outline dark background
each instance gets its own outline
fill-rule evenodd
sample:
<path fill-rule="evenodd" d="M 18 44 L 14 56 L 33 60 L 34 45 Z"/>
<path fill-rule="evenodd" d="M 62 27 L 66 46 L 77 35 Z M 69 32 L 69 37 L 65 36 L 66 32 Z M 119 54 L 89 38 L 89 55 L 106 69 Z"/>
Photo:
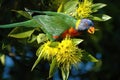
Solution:
<path fill-rule="evenodd" d="M 99 13 L 104 13 L 112 17 L 112 19 L 108 21 L 104 22 L 100 22 L 96 23 L 96 24 L 100 30 L 95 33 L 95 36 L 97 39 L 91 43 L 87 44 L 89 45 L 88 48 L 94 52 L 97 53 L 99 52 L 100 53 L 102 57 L 100 58 L 102 61 L 102 65 L 99 70 L 95 70 L 95 69 L 88 71 L 82 74 L 76 74 L 81 78 L 75 78 L 72 80 L 80 80 L 78 79 L 85 80 L 120 80 L 120 42 L 120 25 L 119 27 L 120 21 L 120 1 L 118 0 L 114 1 L 110 0 L 94 0 L 94 2 L 98 2 L 107 4 L 107 7 L 104 8 L 99 11 Z M 7 77 L 3 78 L 3 74 L 5 71 L 5 65 L 4 67 L 1 63 L 0 66 L 0 80 L 4 79 L 9 80 L 46 80 L 46 76 L 47 78 L 48 76 L 49 67 L 47 63 L 43 63 L 44 61 L 40 63 L 34 71 L 32 73 L 30 70 L 36 58 L 37 57 L 34 57 L 28 56 L 29 59 L 25 59 L 26 55 L 22 55 L 18 54 L 21 59 L 14 58 L 14 56 L 11 57 L 11 58 L 13 61 L 14 67 L 10 65 L 7 66 L 11 69 L 7 72 L 10 77 Z M 57 9 L 57 5 L 53 6 L 50 5 L 54 4 L 52 2 L 52 0 L 0 0 L 1 1 L 0 6 L 0 24 L 4 24 L 22 21 L 26 19 L 22 17 L 16 13 L 11 11 L 12 10 L 24 10 L 24 8 L 26 8 L 36 10 L 51 10 L 55 11 Z M 18 46 L 18 53 L 22 53 L 26 53 L 30 51 L 35 54 L 35 50 L 37 49 L 32 48 L 28 45 L 18 43 L 16 40 L 12 39 L 7 36 L 11 30 L 12 29 L 0 29 L 0 45 L 1 47 L 3 43 L 7 45 Z M 3 51 L 4 50 L 0 49 L 1 50 L 0 54 L 3 53 L 9 56 L 7 52 L 9 52 L 8 49 Z M 75 77 L 77 76 L 75 76 L 71 74 L 71 76 Z M 14 47 L 13 50 L 14 52 Z M 93 46 L 92 44 L 93 42 Z"/>

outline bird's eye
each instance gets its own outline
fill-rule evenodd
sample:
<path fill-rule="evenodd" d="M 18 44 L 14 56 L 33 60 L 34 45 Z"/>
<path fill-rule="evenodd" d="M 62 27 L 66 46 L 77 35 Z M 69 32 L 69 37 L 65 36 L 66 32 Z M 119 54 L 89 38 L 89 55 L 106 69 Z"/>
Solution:
<path fill-rule="evenodd" d="M 84 22 L 85 26 L 88 26 L 88 23 L 86 22 Z"/>

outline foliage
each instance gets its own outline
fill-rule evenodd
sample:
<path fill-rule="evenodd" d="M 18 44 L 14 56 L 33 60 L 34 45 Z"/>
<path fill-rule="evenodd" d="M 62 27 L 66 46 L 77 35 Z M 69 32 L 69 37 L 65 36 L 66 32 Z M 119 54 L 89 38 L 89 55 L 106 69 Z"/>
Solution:
<path fill-rule="evenodd" d="M 106 6 L 106 4 L 101 3 L 97 3 L 93 4 L 92 0 L 85 0 L 81 1 L 75 0 L 63 0 L 59 6 L 59 7 L 56 11 L 58 12 L 48 11 L 37 11 L 31 10 L 25 11 L 19 10 L 21 11 L 14 10 L 12 11 L 16 12 L 21 15 L 30 20 L 22 22 L 21 22 L 5 25 L 0 25 L 1 28 L 11 28 L 15 27 L 9 34 L 8 36 L 19 40 L 24 39 L 22 40 L 27 40 L 28 43 L 33 44 L 37 43 L 36 47 L 38 48 L 36 52 L 37 57 L 38 57 L 33 66 L 32 69 L 33 70 L 39 62 L 43 59 L 48 60 L 50 64 L 49 77 L 50 78 L 53 76 L 56 69 L 60 69 L 61 71 L 63 80 L 67 80 L 69 76 L 70 70 L 72 65 L 76 66 L 79 62 L 86 61 L 97 62 L 99 61 L 88 52 L 84 50 L 86 50 L 87 49 L 78 48 L 78 44 L 82 43 L 84 41 L 88 41 L 85 39 L 78 39 L 82 37 L 74 38 L 69 38 L 69 36 L 64 39 L 55 39 L 51 36 L 61 36 L 61 35 L 63 32 L 71 27 L 70 25 L 75 26 L 75 24 L 77 20 L 81 20 L 83 18 L 87 18 L 96 21 L 106 21 L 110 19 L 111 17 L 105 14 L 97 14 L 97 11 L 102 8 Z M 32 17 L 31 15 L 32 13 L 35 13 L 40 14 Z M 0 57 L 0 58 L 3 64 L 3 56 Z M 59 1 L 57 2 L 56 0 L 56 3 L 60 3 Z M 38 34 L 34 33 L 37 32 Z"/>

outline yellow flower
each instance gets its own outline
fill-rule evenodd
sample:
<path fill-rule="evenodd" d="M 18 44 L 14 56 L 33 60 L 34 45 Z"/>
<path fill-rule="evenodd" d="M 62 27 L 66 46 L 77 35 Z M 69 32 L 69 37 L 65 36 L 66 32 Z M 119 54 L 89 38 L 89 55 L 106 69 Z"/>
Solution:
<path fill-rule="evenodd" d="M 87 18 L 92 12 L 91 8 L 92 4 L 92 1 L 90 0 L 84 0 L 84 1 L 79 3 L 78 8 L 76 10 L 77 14 L 77 18 Z"/>
<path fill-rule="evenodd" d="M 80 50 L 73 41 L 73 40 L 68 37 L 65 38 L 65 39 L 60 42 L 53 42 L 49 41 L 43 44 L 39 51 L 41 52 L 37 52 L 41 54 L 39 54 L 38 55 L 42 54 L 41 55 L 42 58 L 49 60 L 53 60 L 51 59 L 56 58 L 57 63 L 59 67 L 69 67 L 69 69 L 71 65 L 74 65 L 81 61 L 82 54 L 80 54 Z"/>
<path fill-rule="evenodd" d="M 41 53 L 44 58 L 45 59 L 49 60 L 53 57 L 55 56 L 58 51 L 58 48 L 54 47 L 51 46 L 52 42 L 48 41 L 48 42 L 43 44 L 42 46 Z"/>
<path fill-rule="evenodd" d="M 82 55 L 78 53 L 79 48 L 78 50 L 78 48 L 73 42 L 70 38 L 65 38 L 60 44 L 59 42 L 58 49 L 59 50 L 58 53 L 56 55 L 56 59 L 58 63 L 59 66 L 66 67 L 71 67 L 69 66 L 74 65 L 81 61 L 81 57 Z"/>

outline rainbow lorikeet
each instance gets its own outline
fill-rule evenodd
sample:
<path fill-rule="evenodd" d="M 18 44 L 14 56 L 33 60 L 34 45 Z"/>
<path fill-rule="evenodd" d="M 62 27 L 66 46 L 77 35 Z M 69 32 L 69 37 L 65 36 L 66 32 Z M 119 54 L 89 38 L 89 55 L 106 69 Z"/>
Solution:
<path fill-rule="evenodd" d="M 80 22 L 78 25 L 77 23 L 75 28 L 72 27 L 62 33 L 61 37 L 63 38 L 67 36 L 65 35 L 70 35 L 71 37 L 78 36 L 82 34 L 82 30 L 83 31 L 87 30 L 88 33 L 93 34 L 95 30 L 96 29 L 92 26 L 94 25 L 92 21 L 88 19 L 80 19 L 82 20 L 78 22 Z"/>
<path fill-rule="evenodd" d="M 32 16 L 34 17 L 30 20 L 22 22 L 15 23 L 3 25 L 0 25 L 0 28 L 10 28 L 19 27 L 17 26 L 22 27 L 40 27 L 46 34 L 50 40 L 55 40 L 57 38 L 61 37 L 63 38 L 67 36 L 65 35 L 70 35 L 72 37 L 77 36 L 81 34 L 81 31 L 87 30 L 89 33 L 93 34 L 94 32 L 93 22 L 91 20 L 87 19 L 76 20 L 75 18 L 66 14 L 62 13 L 55 12 L 45 11 L 34 11 L 36 12 L 40 14 L 41 15 Z"/>

